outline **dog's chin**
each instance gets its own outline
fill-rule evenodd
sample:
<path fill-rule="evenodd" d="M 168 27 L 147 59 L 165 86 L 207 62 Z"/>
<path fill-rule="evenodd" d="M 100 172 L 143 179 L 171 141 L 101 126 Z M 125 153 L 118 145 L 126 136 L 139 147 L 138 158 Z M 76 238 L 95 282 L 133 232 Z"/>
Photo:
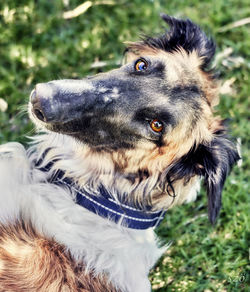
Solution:
<path fill-rule="evenodd" d="M 79 135 L 80 136 L 78 132 L 71 132 L 64 129 L 62 125 L 61 125 L 60 129 L 55 129 L 55 127 L 54 126 L 47 123 L 41 121 L 37 118 L 32 109 L 32 107 L 29 103 L 28 107 L 28 111 L 29 117 L 32 122 L 35 126 L 38 132 L 55 133 L 53 134 L 65 135 L 69 137 L 75 141 L 78 145 L 81 144 L 88 147 L 88 149 L 92 151 L 93 152 L 105 152 L 109 153 L 117 151 L 121 148 L 115 143 L 108 143 L 104 141 L 103 142 L 95 143 L 89 137 L 84 139 L 82 135 L 80 139 Z M 126 145 L 127 147 L 128 149 L 128 145 Z M 131 144 L 130 147 L 131 149 Z"/>

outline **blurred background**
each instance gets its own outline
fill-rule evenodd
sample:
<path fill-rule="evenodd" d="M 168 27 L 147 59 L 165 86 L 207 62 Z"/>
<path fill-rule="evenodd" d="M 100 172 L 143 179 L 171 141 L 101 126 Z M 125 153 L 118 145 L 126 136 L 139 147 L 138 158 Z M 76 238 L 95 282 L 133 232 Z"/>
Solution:
<path fill-rule="evenodd" d="M 249 162 L 250 158 L 249 143 L 250 126 L 249 119 L 249 90 L 250 14 L 249 0 L 191 0 L 187 1 L 177 0 L 137 0 L 133 1 L 119 0 L 82 1 L 78 0 L 0 0 L 0 142 L 17 141 L 28 144 L 28 137 L 35 133 L 26 113 L 25 108 L 30 92 L 36 83 L 63 78 L 78 78 L 115 68 L 121 64 L 125 41 L 136 41 L 141 34 L 153 35 L 164 32 L 166 27 L 158 15 L 163 12 L 176 17 L 189 18 L 200 25 L 206 32 L 215 38 L 217 45 L 217 54 L 213 62 L 222 81 L 221 94 L 221 103 L 217 108 L 218 114 L 229 120 L 232 136 L 240 139 L 242 146 L 243 163 L 235 167 L 227 181 L 223 196 L 223 207 L 216 227 L 210 226 L 206 214 L 206 197 L 203 190 L 195 203 L 178 207 L 170 211 L 157 231 L 164 245 L 172 241 L 172 245 L 151 273 L 150 277 L 154 291 L 247 291 L 250 277 L 249 259 L 250 255 L 249 208 Z"/>

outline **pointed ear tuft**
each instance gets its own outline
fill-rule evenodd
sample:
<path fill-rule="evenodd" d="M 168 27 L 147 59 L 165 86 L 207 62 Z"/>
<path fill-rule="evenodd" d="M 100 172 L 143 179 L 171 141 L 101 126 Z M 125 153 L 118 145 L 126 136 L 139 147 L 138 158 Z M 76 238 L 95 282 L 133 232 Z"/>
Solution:
<path fill-rule="evenodd" d="M 205 33 L 202 31 L 200 27 L 188 19 L 184 20 L 171 17 L 165 14 L 161 14 L 161 18 L 170 26 L 170 30 L 167 34 L 169 44 L 173 47 L 181 47 L 188 52 L 195 50 L 198 54 L 198 55 L 203 61 L 202 69 L 206 69 L 208 67 L 215 53 L 216 46 L 213 40 L 207 37 Z"/>
<path fill-rule="evenodd" d="M 170 29 L 163 34 L 156 37 L 142 36 L 141 42 L 128 43 L 127 51 L 131 52 L 136 51 L 144 51 L 149 48 L 155 50 L 159 49 L 168 52 L 174 52 L 182 49 L 189 53 L 196 51 L 197 55 L 201 60 L 201 69 L 205 71 L 210 70 L 210 65 L 215 52 L 216 47 L 214 41 L 206 36 L 206 34 L 202 31 L 200 27 L 188 19 L 184 20 L 171 17 L 165 14 L 161 14 L 161 18 L 169 25 Z"/>

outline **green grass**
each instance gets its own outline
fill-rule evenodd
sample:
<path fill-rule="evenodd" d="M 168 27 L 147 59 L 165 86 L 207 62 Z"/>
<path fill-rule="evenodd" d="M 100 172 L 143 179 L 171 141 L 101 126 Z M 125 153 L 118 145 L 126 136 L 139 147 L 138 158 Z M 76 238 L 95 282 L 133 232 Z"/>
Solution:
<path fill-rule="evenodd" d="M 235 167 L 227 181 L 223 195 L 223 206 L 221 215 L 215 227 L 210 226 L 206 216 L 206 198 L 204 191 L 193 204 L 177 207 L 169 211 L 158 231 L 163 243 L 174 242 L 150 276 L 154 291 L 247 291 L 248 283 L 250 279 L 249 265 L 249 241 L 250 237 L 249 226 L 249 168 L 250 152 L 248 148 L 250 131 L 249 116 L 249 54 L 250 49 L 249 26 L 245 25 L 224 30 L 229 24 L 247 17 L 250 11 L 249 0 L 218 0 L 214 1 L 196 0 L 185 1 L 179 0 L 160 1 L 155 0 L 115 1 L 110 5 L 94 5 L 78 17 L 68 20 L 62 19 L 62 13 L 79 5 L 83 1 L 69 0 L 68 6 L 61 1 L 37 0 L 8 0 L 0 2 L 0 97 L 8 103 L 8 110 L 0 113 L 0 143 L 11 141 L 28 142 L 25 136 L 33 133 L 33 128 L 22 108 L 26 104 L 30 92 L 36 83 L 61 78 L 77 78 L 114 68 L 121 59 L 124 48 L 123 42 L 138 39 L 138 35 L 143 32 L 152 35 L 162 31 L 163 25 L 158 15 L 162 11 L 174 16 L 188 17 L 202 26 L 206 31 L 214 36 L 218 45 L 217 52 L 222 53 L 229 47 L 232 53 L 217 60 L 218 69 L 222 81 L 230 80 L 232 88 L 222 94 L 218 111 L 223 117 L 231 120 L 232 136 L 241 138 L 242 142 L 243 163 L 241 167 Z M 94 61 L 105 61 L 106 65 L 101 68 L 91 68 Z"/>

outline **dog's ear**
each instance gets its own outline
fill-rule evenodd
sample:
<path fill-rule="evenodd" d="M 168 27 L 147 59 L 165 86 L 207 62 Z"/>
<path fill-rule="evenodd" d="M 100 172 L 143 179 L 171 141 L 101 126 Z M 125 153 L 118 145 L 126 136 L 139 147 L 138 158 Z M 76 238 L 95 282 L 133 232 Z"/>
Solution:
<path fill-rule="evenodd" d="M 170 191 L 174 192 L 174 182 L 180 179 L 184 179 L 184 183 L 189 181 L 191 177 L 197 175 L 203 177 L 208 199 L 208 214 L 210 222 L 214 224 L 221 208 L 221 202 L 222 190 L 226 179 L 232 167 L 240 158 L 239 154 L 234 143 L 227 138 L 225 134 L 217 132 L 214 136 L 213 140 L 209 143 L 205 144 L 201 144 L 192 148 L 190 152 L 177 161 L 167 172 L 165 178 L 165 189 L 168 194 L 170 189 Z"/>
<path fill-rule="evenodd" d="M 142 36 L 141 41 L 133 43 L 132 41 L 127 43 L 128 46 L 125 52 L 128 52 L 127 57 L 132 59 L 134 58 L 134 53 L 137 57 L 140 55 L 138 52 L 144 51 L 148 48 L 161 50 L 172 53 L 181 49 L 182 49 L 188 53 L 196 52 L 201 61 L 200 64 L 201 69 L 205 71 L 209 71 L 212 59 L 215 53 L 216 46 L 214 41 L 210 38 L 202 31 L 200 27 L 188 19 L 179 19 L 169 16 L 165 14 L 161 14 L 161 18 L 169 25 L 169 29 L 165 31 L 165 33 L 156 37 L 152 37 L 144 35 Z"/>
<path fill-rule="evenodd" d="M 239 154 L 234 144 L 226 137 L 222 135 L 216 135 L 210 144 L 211 145 L 201 146 L 202 163 L 202 167 L 201 172 L 204 177 L 204 181 L 207 192 L 208 200 L 208 214 L 210 222 L 214 224 L 219 213 L 221 206 L 221 200 L 222 190 L 226 179 L 233 165 L 240 159 Z"/>
<path fill-rule="evenodd" d="M 161 42 L 164 41 L 165 46 L 165 50 L 178 50 L 178 48 L 182 48 L 189 53 L 195 50 L 200 58 L 201 58 L 202 62 L 201 68 L 206 69 L 208 68 L 215 53 L 216 46 L 214 41 L 210 38 L 202 31 L 200 27 L 188 19 L 185 20 L 172 17 L 165 14 L 161 14 L 161 18 L 169 25 L 170 29 L 165 35 L 160 38 Z"/>

